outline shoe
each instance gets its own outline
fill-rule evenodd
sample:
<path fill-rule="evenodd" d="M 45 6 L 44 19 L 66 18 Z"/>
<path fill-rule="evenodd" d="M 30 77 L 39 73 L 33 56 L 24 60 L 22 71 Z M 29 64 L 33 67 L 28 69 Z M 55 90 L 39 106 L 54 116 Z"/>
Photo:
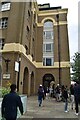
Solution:
<path fill-rule="evenodd" d="M 65 112 L 67 113 L 69 111 L 66 110 Z"/>
<path fill-rule="evenodd" d="M 76 113 L 74 114 L 78 116 L 78 113 Z"/>
<path fill-rule="evenodd" d="M 42 104 L 39 104 L 39 108 L 41 105 Z"/>

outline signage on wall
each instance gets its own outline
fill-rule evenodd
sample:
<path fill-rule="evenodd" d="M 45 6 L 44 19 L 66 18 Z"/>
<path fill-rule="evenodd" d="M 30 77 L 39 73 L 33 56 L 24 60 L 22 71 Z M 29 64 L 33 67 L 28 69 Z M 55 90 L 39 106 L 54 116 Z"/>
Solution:
<path fill-rule="evenodd" d="M 19 64 L 16 60 L 15 65 L 15 71 L 18 72 L 19 72 Z"/>
<path fill-rule="evenodd" d="M 3 74 L 3 79 L 10 79 L 10 74 Z"/>

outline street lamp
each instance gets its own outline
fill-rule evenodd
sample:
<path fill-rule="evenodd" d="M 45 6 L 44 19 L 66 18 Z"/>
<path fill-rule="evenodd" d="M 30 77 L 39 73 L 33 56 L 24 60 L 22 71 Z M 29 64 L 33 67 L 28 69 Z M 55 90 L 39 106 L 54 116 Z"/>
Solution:
<path fill-rule="evenodd" d="M 56 15 L 57 21 L 57 26 L 58 38 L 58 56 L 59 68 L 59 85 L 61 85 L 61 72 L 60 59 L 60 34 L 59 21 L 59 14 Z"/>

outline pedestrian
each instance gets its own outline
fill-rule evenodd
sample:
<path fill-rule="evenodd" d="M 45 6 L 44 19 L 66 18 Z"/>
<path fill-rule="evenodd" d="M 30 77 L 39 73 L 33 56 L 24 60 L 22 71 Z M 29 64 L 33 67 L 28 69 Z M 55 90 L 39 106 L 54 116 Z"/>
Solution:
<path fill-rule="evenodd" d="M 75 114 L 78 115 L 79 113 L 79 108 L 80 96 L 80 83 L 78 81 L 77 84 L 74 85 L 74 91 L 75 103 L 75 107 L 76 111 Z"/>
<path fill-rule="evenodd" d="M 56 101 L 59 102 L 60 100 L 60 88 L 58 83 L 55 89 L 56 95 Z"/>
<path fill-rule="evenodd" d="M 67 112 L 68 112 L 68 94 L 67 87 L 63 87 L 63 91 L 62 95 L 64 98 L 65 105 L 64 106 L 64 111 Z"/>
<path fill-rule="evenodd" d="M 46 99 L 49 99 L 50 97 L 49 92 L 49 88 L 47 86 L 46 93 Z"/>
<path fill-rule="evenodd" d="M 13 83 L 10 87 L 11 90 L 10 93 L 6 94 L 3 99 L 2 102 L 1 110 L 2 116 L 2 118 L 5 118 L 7 120 L 16 120 L 17 116 L 17 108 L 18 106 L 21 113 L 22 115 L 23 113 L 23 107 L 20 96 L 18 94 L 17 96 L 16 89 L 16 85 L 14 84 Z"/>
<path fill-rule="evenodd" d="M 74 99 L 74 85 L 72 84 L 71 83 L 70 90 L 71 102 L 71 108 L 73 111 Z"/>
<path fill-rule="evenodd" d="M 40 85 L 38 89 L 38 98 L 39 108 L 42 104 L 42 100 L 44 99 L 44 90 L 41 84 Z"/>

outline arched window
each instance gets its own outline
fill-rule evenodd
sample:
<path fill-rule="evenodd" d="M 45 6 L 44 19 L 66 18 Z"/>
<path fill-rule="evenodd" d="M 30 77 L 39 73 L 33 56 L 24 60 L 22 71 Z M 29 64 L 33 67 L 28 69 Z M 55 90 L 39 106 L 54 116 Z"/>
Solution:
<path fill-rule="evenodd" d="M 44 24 L 44 28 L 53 28 L 53 22 L 51 21 L 46 21 Z"/>
<path fill-rule="evenodd" d="M 43 29 L 43 65 L 46 66 L 53 66 L 54 60 L 54 49 L 53 51 L 54 47 L 54 40 L 53 27 L 53 22 L 49 20 L 45 21 Z"/>

